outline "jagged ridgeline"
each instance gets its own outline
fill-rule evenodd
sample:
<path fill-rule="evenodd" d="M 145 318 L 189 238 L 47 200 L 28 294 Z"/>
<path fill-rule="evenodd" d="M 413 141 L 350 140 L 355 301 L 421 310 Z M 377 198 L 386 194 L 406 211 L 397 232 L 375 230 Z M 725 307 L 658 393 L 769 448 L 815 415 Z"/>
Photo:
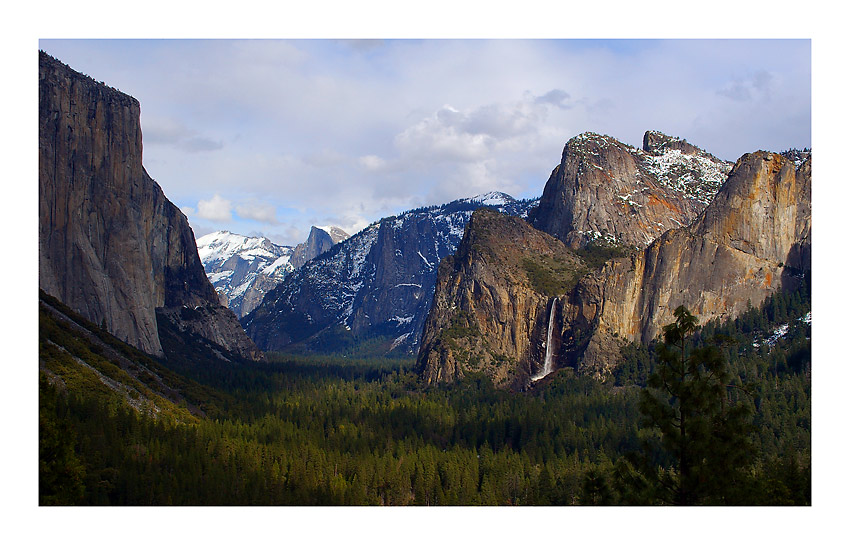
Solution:
<path fill-rule="evenodd" d="M 433 296 L 438 266 L 441 260 L 455 252 L 471 214 L 479 208 L 491 208 L 513 216 L 525 216 L 538 200 L 517 200 L 503 193 L 491 193 L 476 197 L 454 201 L 445 205 L 420 208 L 380 220 L 294 271 L 278 286 L 267 294 L 262 303 L 241 321 L 245 329 L 258 346 L 265 350 L 303 350 L 311 352 L 358 352 L 362 354 L 415 354 L 418 349 L 423 327 Z"/>
<path fill-rule="evenodd" d="M 181 331 L 201 336 L 227 351 L 255 360 L 263 356 L 246 335 L 232 312 L 222 306 L 201 265 L 191 228 L 185 216 L 166 197 L 142 165 L 142 140 L 139 101 L 77 72 L 41 51 L 39 58 L 39 287 L 90 321 L 101 325 L 114 336 L 152 355 L 164 355 L 158 320 L 166 320 Z"/>
<path fill-rule="evenodd" d="M 549 370 L 567 367 L 597 377 L 606 377 L 619 362 L 621 346 L 630 341 L 651 342 L 664 324 L 673 322 L 672 311 L 681 304 L 691 309 L 701 322 L 734 317 L 779 289 L 795 289 L 811 266 L 811 154 L 793 160 L 767 151 L 747 154 L 737 161 L 717 194 L 708 198 L 713 181 L 699 178 L 686 168 L 673 184 L 670 175 L 648 177 L 646 165 L 660 163 L 665 154 L 701 166 L 710 156 L 681 141 L 648 132 L 642 153 L 599 135 L 583 135 L 567 143 L 563 161 L 548 182 L 539 208 L 529 214 L 529 223 L 496 214 L 476 213 L 457 254 L 440 267 L 433 307 L 426 323 L 418 363 L 427 382 L 450 382 L 473 372 L 484 372 L 500 385 L 523 390 Z M 659 141 L 677 145 L 672 152 Z M 687 226 L 671 229 L 665 227 L 687 222 Z"/>
<path fill-rule="evenodd" d="M 218 293 L 223 303 L 241 318 L 258 306 L 267 292 L 279 284 L 293 271 L 303 266 L 306 262 L 327 251 L 335 244 L 350 237 L 344 230 L 334 226 L 321 228 L 313 226 L 306 241 L 293 247 L 279 245 L 262 236 L 253 237 L 235 234 L 227 231 L 219 231 L 200 237 L 197 241 L 199 255 L 209 279 Z"/>

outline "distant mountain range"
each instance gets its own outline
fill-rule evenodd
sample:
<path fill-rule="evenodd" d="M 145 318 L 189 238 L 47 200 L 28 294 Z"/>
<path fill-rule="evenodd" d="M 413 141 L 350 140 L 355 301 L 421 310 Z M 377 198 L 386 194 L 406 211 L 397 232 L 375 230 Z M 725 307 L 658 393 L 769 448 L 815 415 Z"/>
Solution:
<path fill-rule="evenodd" d="M 198 252 L 208 278 L 218 293 L 223 304 L 229 307 L 239 317 L 246 315 L 260 303 L 267 292 L 283 281 L 286 276 L 320 254 L 328 250 L 335 244 L 350 236 L 339 227 L 317 227 L 313 226 L 306 241 L 294 247 L 279 245 L 264 236 L 253 237 L 236 234 L 226 231 L 219 231 L 197 238 Z"/>
<path fill-rule="evenodd" d="M 413 354 L 417 350 L 422 328 L 431 302 L 438 265 L 442 259 L 455 251 L 471 214 L 479 208 L 486 207 L 511 215 L 525 217 L 538 200 L 517 200 L 504 193 L 492 192 L 483 195 L 457 200 L 447 204 L 414 209 L 376 222 L 311 261 L 285 278 L 254 311 L 242 318 L 243 327 L 266 350 L 299 349 L 322 352 L 345 351 L 361 346 L 375 353 Z"/>
<path fill-rule="evenodd" d="M 747 304 L 758 305 L 770 292 L 797 284 L 811 269 L 811 153 L 809 149 L 746 154 L 733 165 L 681 139 L 648 130 L 640 150 L 604 135 L 584 133 L 569 140 L 539 199 L 518 200 L 498 191 L 414 210 L 379 220 L 351 237 L 335 227 L 313 228 L 306 242 L 290 248 L 267 240 L 220 231 L 194 240 L 188 221 L 142 167 L 139 101 L 78 73 L 42 52 L 39 59 L 39 285 L 44 294 L 121 340 L 151 355 L 192 354 L 191 343 L 224 360 L 263 359 L 261 351 L 287 350 L 360 354 L 417 354 L 424 378 L 429 382 L 451 381 L 472 370 L 488 373 L 500 384 L 524 389 L 541 372 L 542 361 L 602 377 L 612 369 L 623 341 L 650 342 L 678 304 L 687 305 L 701 320 L 737 316 Z"/>

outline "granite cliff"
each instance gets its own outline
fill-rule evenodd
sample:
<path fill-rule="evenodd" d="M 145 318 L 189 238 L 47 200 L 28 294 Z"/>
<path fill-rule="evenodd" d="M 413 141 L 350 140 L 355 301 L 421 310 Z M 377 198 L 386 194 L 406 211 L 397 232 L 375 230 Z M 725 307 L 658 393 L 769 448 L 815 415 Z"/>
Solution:
<path fill-rule="evenodd" d="M 140 104 L 133 98 L 77 72 L 41 51 L 39 58 L 39 287 L 88 319 L 103 326 L 116 337 L 150 354 L 163 355 L 157 324 L 157 313 L 173 322 L 179 329 L 199 335 L 238 355 L 257 359 L 263 357 L 245 334 L 232 312 L 220 305 L 217 294 L 206 277 L 197 252 L 193 234 L 185 216 L 166 197 L 142 165 L 142 136 L 139 120 Z"/>
<path fill-rule="evenodd" d="M 349 235 L 337 227 L 320 228 L 312 225 L 311 231 L 306 241 L 295 246 L 292 257 L 290 261 L 295 269 L 301 268 L 304 264 L 327 251 L 335 244 L 349 238 Z"/>
<path fill-rule="evenodd" d="M 801 274 L 811 269 L 811 158 L 795 168 L 794 162 L 774 153 L 757 152 L 745 155 L 737 161 L 727 181 L 711 203 L 690 226 L 665 233 L 644 251 L 629 258 L 610 261 L 599 275 L 587 282 L 597 296 L 585 302 L 585 313 L 593 312 L 596 322 L 591 343 L 581 365 L 591 373 L 603 373 L 609 368 L 614 345 L 612 338 L 649 342 L 658 334 L 662 326 L 673 321 L 672 311 L 679 305 L 686 305 L 703 323 L 712 319 L 738 316 L 749 304 L 758 305 L 773 291 L 796 285 Z"/>
<path fill-rule="evenodd" d="M 585 246 L 590 242 L 601 240 L 626 246 L 644 248 L 663 232 L 673 228 L 688 225 L 706 206 L 726 178 L 731 166 L 683 140 L 654 131 L 645 133 L 643 149 L 633 148 L 611 137 L 586 132 L 573 138 L 565 145 L 560 164 L 555 168 L 545 186 L 538 208 L 529 213 L 529 221 L 533 226 L 558 238 L 574 249 Z"/>
<path fill-rule="evenodd" d="M 686 305 L 701 321 L 738 315 L 748 304 L 757 305 L 771 292 L 799 281 L 799 276 L 811 268 L 811 158 L 798 165 L 778 154 L 759 152 L 741 157 L 713 201 L 685 227 L 671 229 L 645 247 L 626 256 L 609 258 L 592 245 L 575 251 L 521 221 L 496 214 L 475 213 L 457 254 L 441 263 L 431 312 L 427 320 L 418 360 L 425 382 L 452 381 L 470 372 L 485 372 L 499 385 L 523 390 L 542 374 L 548 349 L 554 369 L 568 367 L 602 378 L 616 365 L 624 341 L 650 342 L 665 324 L 673 321 L 672 312 L 678 305 Z M 598 178 L 595 183 L 608 183 L 609 179 Z M 567 241 L 582 242 L 567 235 Z"/>
<path fill-rule="evenodd" d="M 508 216 L 489 210 L 480 210 L 473 214 L 455 256 L 446 257 L 440 264 L 433 303 L 426 322 L 418 362 L 427 383 L 448 382 L 461 378 L 471 372 L 485 372 L 497 385 L 521 389 L 541 367 L 548 344 L 548 317 L 554 314 L 560 321 L 564 307 L 553 302 L 556 295 L 570 291 L 587 269 L 585 261 L 554 237 L 533 228 L 522 219 Z"/>

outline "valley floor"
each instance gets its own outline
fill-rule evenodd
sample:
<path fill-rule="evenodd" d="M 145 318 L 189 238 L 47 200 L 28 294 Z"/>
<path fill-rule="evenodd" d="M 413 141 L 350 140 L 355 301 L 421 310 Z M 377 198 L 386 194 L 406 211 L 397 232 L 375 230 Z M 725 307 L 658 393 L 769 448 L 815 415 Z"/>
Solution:
<path fill-rule="evenodd" d="M 97 351 L 85 339 L 69 337 L 48 315 L 43 315 L 40 336 L 40 503 L 72 505 L 577 505 L 660 504 L 663 500 L 633 486 L 633 459 L 648 444 L 658 468 L 670 468 L 673 460 L 659 448 L 658 433 L 642 427 L 638 395 L 654 365 L 654 355 L 648 347 L 631 346 L 624 354 L 622 369 L 605 383 L 574 375 L 570 369 L 559 370 L 548 383 L 523 394 L 494 389 L 486 377 L 472 376 L 452 386 L 424 388 L 410 360 L 269 355 L 269 362 L 235 364 L 219 361 L 170 363 L 169 370 L 150 360 L 146 367 L 182 396 L 172 401 L 137 387 L 159 410 L 140 410 L 125 402 L 127 393 L 97 386 L 97 375 L 78 363 Z M 810 326 L 805 320 L 808 302 L 773 300 L 733 322 L 705 327 L 736 339 L 723 346 L 734 375 L 754 391 L 752 441 L 756 453 L 742 478 L 721 502 L 732 504 L 810 504 Z M 107 367 L 109 351 L 101 348 L 100 374 L 120 373 Z M 771 337 L 781 324 L 788 324 L 783 337 Z"/>

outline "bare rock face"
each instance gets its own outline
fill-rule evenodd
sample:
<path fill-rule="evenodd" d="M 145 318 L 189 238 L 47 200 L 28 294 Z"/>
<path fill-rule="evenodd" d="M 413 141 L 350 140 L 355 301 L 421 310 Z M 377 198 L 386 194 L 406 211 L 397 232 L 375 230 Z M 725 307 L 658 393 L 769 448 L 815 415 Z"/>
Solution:
<path fill-rule="evenodd" d="M 614 260 L 608 263 L 602 273 L 589 282 L 597 285 L 602 294 L 601 305 L 596 308 L 599 324 L 594 334 L 595 338 L 583 359 L 583 366 L 591 373 L 603 373 L 610 367 L 611 355 L 602 345 L 610 345 L 610 336 L 647 343 L 659 333 L 662 326 L 673 321 L 673 309 L 684 304 L 703 323 L 711 319 L 733 317 L 745 310 L 748 304 L 759 305 L 772 291 L 798 283 L 799 274 L 811 268 L 811 159 L 796 169 L 794 163 L 778 154 L 758 151 L 739 158 L 728 180 L 709 207 L 689 227 L 668 231 L 643 252 L 629 259 Z"/>
<path fill-rule="evenodd" d="M 104 323 L 111 334 L 151 354 L 163 355 L 157 329 L 156 311 L 175 312 L 180 308 L 201 309 L 208 313 L 198 331 L 217 331 L 213 340 L 224 348 L 248 357 L 261 358 L 261 354 L 245 335 L 232 312 L 220 312 L 218 296 L 207 279 L 198 256 L 193 234 L 184 215 L 167 198 L 142 167 L 142 138 L 139 120 L 140 108 L 137 100 L 76 72 L 43 52 L 39 53 L 39 287 L 95 323 Z"/>
<path fill-rule="evenodd" d="M 695 155 L 704 154 L 704 151 L 682 139 L 676 137 L 672 137 L 658 131 L 647 131 L 644 135 L 642 148 L 644 152 L 661 154 L 669 150 L 677 150 L 687 155 Z"/>
<path fill-rule="evenodd" d="M 592 133 L 584 133 L 570 140 L 565 146 L 561 162 L 552 173 L 545 187 L 538 209 L 529 214 L 529 221 L 533 226 L 558 238 L 574 249 L 599 239 L 631 247 L 644 248 L 663 232 L 673 228 L 688 225 L 705 207 L 725 179 L 731 165 L 712 156 L 682 140 L 651 131 L 644 136 L 644 151 L 622 143 L 613 138 Z"/>
<path fill-rule="evenodd" d="M 350 236 L 339 228 L 330 228 L 327 230 L 312 226 L 311 231 L 306 241 L 295 246 L 290 262 L 296 270 L 301 268 L 304 264 L 327 251 L 337 243 L 349 237 Z"/>
<path fill-rule="evenodd" d="M 418 360 L 426 382 L 453 381 L 471 372 L 485 372 L 498 385 L 523 390 L 540 370 L 549 346 L 555 370 L 569 365 L 584 374 L 603 377 L 618 363 L 621 345 L 628 341 L 650 342 L 673 317 L 674 308 L 684 304 L 702 323 L 715 318 L 735 317 L 750 305 L 758 305 L 773 291 L 799 282 L 800 274 L 811 268 L 811 158 L 796 168 L 794 162 L 774 153 L 758 152 L 741 157 L 713 201 L 688 227 L 669 230 L 643 250 L 627 257 L 608 260 L 599 270 L 585 267 L 569 249 L 518 220 L 483 214 L 474 215 L 456 255 L 441 263 L 432 310 L 427 319 Z M 567 274 L 582 275 L 576 282 L 564 281 Z M 552 334 L 546 326 L 553 320 Z"/>

